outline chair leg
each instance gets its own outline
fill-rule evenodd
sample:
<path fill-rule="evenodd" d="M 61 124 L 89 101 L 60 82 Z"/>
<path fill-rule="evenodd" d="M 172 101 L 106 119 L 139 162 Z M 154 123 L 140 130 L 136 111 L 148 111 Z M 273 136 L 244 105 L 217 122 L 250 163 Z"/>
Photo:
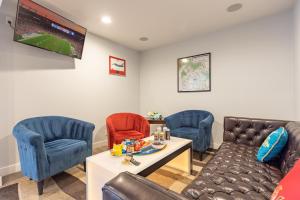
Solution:
<path fill-rule="evenodd" d="M 40 181 L 37 182 L 38 194 L 41 195 L 43 194 L 44 180 Z"/>
<path fill-rule="evenodd" d="M 86 172 L 86 161 L 84 161 L 83 164 L 84 168 L 84 172 Z"/>
<path fill-rule="evenodd" d="M 202 161 L 203 161 L 203 153 L 201 152 L 199 152 L 199 160 Z"/>

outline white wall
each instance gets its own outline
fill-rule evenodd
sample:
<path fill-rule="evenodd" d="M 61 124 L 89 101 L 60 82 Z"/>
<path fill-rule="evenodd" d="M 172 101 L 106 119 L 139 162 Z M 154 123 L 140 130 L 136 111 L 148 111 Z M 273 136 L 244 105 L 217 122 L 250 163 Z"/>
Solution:
<path fill-rule="evenodd" d="M 293 71 L 293 33 L 292 16 L 289 12 L 280 15 L 274 16 L 268 18 L 192 39 L 165 47 L 151 50 L 144 52 L 141 59 L 140 90 L 141 113 L 145 113 L 148 111 L 155 111 L 162 112 L 165 116 L 186 109 L 204 109 L 212 112 L 215 117 L 215 122 L 213 130 L 213 145 L 215 148 L 222 142 L 223 120 L 224 116 L 239 116 L 284 119 L 293 119 L 295 115 L 294 104 Z M 199 54 L 208 52 L 212 52 L 212 91 L 204 93 L 177 93 L 177 58 Z"/>
<path fill-rule="evenodd" d="M 82 60 L 77 60 L 67 57 L 21 44 L 12 41 L 14 31 L 5 24 L 5 15 L 0 14 L 0 96 L 1 101 L 0 106 L 0 176 L 13 171 L 17 168 L 18 155 L 12 132 L 13 125 L 20 120 L 30 117 L 44 115 L 59 115 L 77 118 L 91 122 L 96 124 L 95 135 L 94 141 L 101 141 L 106 139 L 105 119 L 109 114 L 117 112 L 139 112 L 139 53 L 114 43 L 90 34 L 87 35 Z M 110 54 L 127 60 L 127 77 L 122 77 L 108 75 L 108 60 Z"/>
<path fill-rule="evenodd" d="M 294 15 L 295 39 L 295 76 L 296 94 L 296 104 L 297 120 L 299 120 L 300 122 L 300 0 L 297 0 L 296 4 L 295 5 Z"/>
<path fill-rule="evenodd" d="M 166 115 L 185 109 L 205 109 L 211 111 L 216 119 L 213 131 L 213 143 L 215 148 L 222 142 L 223 117 L 227 115 L 254 117 L 286 119 L 295 119 L 295 96 L 293 58 L 293 33 L 292 14 L 286 13 L 192 39 L 176 44 L 147 51 L 141 54 L 91 34 L 87 35 L 84 52 L 82 60 L 74 60 L 70 58 L 13 42 L 13 32 L 5 23 L 5 15 L 0 12 L 0 153 L 0 176 L 13 171 L 17 168 L 18 157 L 15 142 L 11 132 L 13 125 L 24 118 L 41 115 L 62 115 L 78 118 L 92 122 L 96 124 L 95 141 L 105 140 L 105 117 L 111 113 L 124 111 L 146 113 L 150 111 L 158 111 Z M 176 64 L 177 58 L 207 52 L 212 52 L 212 92 L 206 93 L 177 93 L 177 68 Z M 110 54 L 127 59 L 128 65 L 127 78 L 108 75 L 108 58 Z M 295 25 L 300 33 L 298 20 Z M 139 71 L 140 58 L 143 63 Z M 300 65 L 298 65 L 298 73 L 300 78 Z"/>

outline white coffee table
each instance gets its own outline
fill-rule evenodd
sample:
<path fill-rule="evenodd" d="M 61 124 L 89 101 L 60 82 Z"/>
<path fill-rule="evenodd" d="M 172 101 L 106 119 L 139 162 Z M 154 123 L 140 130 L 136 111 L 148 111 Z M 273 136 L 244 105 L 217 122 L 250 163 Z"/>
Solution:
<path fill-rule="evenodd" d="M 110 151 L 106 151 L 92 156 L 87 158 L 87 200 L 102 200 L 102 188 L 105 184 L 116 176 L 120 173 L 126 171 L 146 177 L 147 176 L 166 164 L 172 167 L 186 172 L 190 174 L 192 170 L 192 140 L 183 139 L 174 137 L 171 137 L 171 141 L 167 141 L 167 147 L 161 151 L 150 155 L 140 156 L 134 156 L 135 159 L 142 163 L 138 166 L 121 164 L 124 157 L 115 157 L 111 156 Z M 150 137 L 145 140 L 154 139 Z"/>

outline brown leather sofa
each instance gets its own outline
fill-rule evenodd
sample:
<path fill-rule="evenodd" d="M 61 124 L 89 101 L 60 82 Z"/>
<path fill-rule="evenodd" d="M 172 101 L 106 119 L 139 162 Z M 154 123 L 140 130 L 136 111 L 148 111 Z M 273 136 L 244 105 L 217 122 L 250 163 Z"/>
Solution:
<path fill-rule="evenodd" d="M 104 186 L 103 190 L 103 196 L 104 200 L 159 200 L 183 199 L 204 200 L 208 199 L 221 200 L 263 200 L 270 199 L 272 192 L 281 179 L 288 173 L 300 156 L 300 123 L 283 121 L 232 117 L 225 117 L 224 122 L 224 126 L 223 143 L 214 157 L 204 168 L 196 179 L 182 191 L 182 194 L 177 194 L 162 187 L 142 177 L 125 172 L 120 174 Z M 261 163 L 256 160 L 256 154 L 260 145 L 270 133 L 283 125 L 287 129 L 289 136 L 288 142 L 281 155 L 269 163 Z"/>

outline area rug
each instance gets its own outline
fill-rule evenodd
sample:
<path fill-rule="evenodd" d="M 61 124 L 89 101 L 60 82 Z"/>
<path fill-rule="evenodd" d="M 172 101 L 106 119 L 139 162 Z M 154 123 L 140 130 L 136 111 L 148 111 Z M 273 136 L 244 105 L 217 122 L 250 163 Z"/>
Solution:
<path fill-rule="evenodd" d="M 62 173 L 61 173 L 52 177 L 52 178 L 60 189 L 65 193 L 77 200 L 85 200 L 86 198 L 86 184 L 76 177 L 69 174 L 65 172 L 64 172 Z"/>
<path fill-rule="evenodd" d="M 86 190 L 85 179 L 86 181 L 85 173 L 81 164 L 62 173 L 56 175 L 50 178 L 45 181 L 44 193 L 41 197 L 37 195 L 36 182 L 28 180 L 28 178 L 23 177 L 19 174 L 11 175 L 5 178 L 4 187 L 0 188 L 0 199 L 3 200 L 69 200 L 86 200 Z M 194 180 L 194 179 L 201 171 L 203 167 L 212 157 L 210 154 L 205 155 L 203 162 L 198 160 L 198 156 L 194 153 L 193 166 L 193 171 L 191 175 L 185 173 L 168 166 L 164 166 L 147 177 L 150 180 L 164 187 L 179 193 L 190 183 Z M 106 150 L 107 147 L 98 149 L 95 153 L 98 153 Z"/>
<path fill-rule="evenodd" d="M 14 184 L 4 187 L 0 189 L 0 199 L 3 200 L 9 199 L 10 200 L 19 200 L 18 193 L 18 184 L 16 184 L 18 183 Z"/>

